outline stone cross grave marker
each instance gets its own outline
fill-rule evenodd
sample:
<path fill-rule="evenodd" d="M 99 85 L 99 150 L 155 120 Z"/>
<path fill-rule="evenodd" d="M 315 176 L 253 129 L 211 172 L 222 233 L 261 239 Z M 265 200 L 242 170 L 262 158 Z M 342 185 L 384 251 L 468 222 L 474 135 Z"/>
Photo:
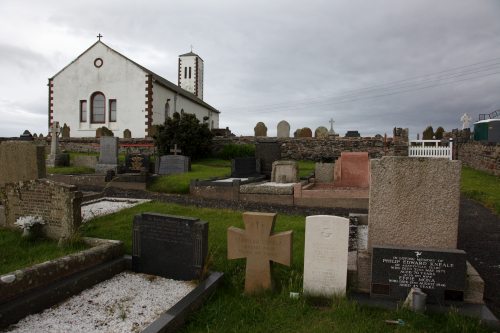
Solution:
<path fill-rule="evenodd" d="M 58 145 L 58 137 L 61 131 L 61 129 L 59 125 L 59 122 L 55 121 L 51 127 L 51 149 L 50 153 L 47 157 L 47 166 L 52 166 L 52 167 L 56 166 L 56 162 L 57 156 L 59 152 Z"/>
<path fill-rule="evenodd" d="M 177 148 L 177 144 L 174 144 L 174 148 L 169 150 L 171 151 L 170 152 L 175 154 L 173 155 L 177 155 L 177 153 L 181 153 L 182 152 L 181 150 Z"/>
<path fill-rule="evenodd" d="M 330 298 L 335 295 L 342 295 L 346 293 L 347 277 L 348 251 L 349 231 L 349 219 L 336 216 L 319 215 L 306 217 L 305 245 L 304 260 L 304 280 L 303 284 L 304 294 L 320 297 Z"/>
<path fill-rule="evenodd" d="M 151 274 L 173 279 L 184 280 L 200 279 L 208 251 L 208 223 L 195 218 L 151 213 L 143 213 L 135 216 L 133 223 L 132 268 L 136 272 Z"/>
<path fill-rule="evenodd" d="M 242 214 L 245 226 L 245 230 L 234 227 L 229 227 L 227 233 L 227 247 L 228 259 L 236 259 L 247 258 L 245 281 L 245 293 L 250 294 L 272 288 L 271 271 L 271 261 L 283 264 L 288 266 L 291 264 L 292 252 L 292 241 L 293 231 L 289 231 L 273 233 L 274 226 L 276 218 L 276 214 L 272 213 L 262 213 L 246 212 Z"/>
<path fill-rule="evenodd" d="M 330 128 L 329 133 L 331 134 L 335 134 L 334 130 L 333 129 L 333 125 L 335 122 L 333 118 L 331 118 L 329 122 L 330 124 Z"/>

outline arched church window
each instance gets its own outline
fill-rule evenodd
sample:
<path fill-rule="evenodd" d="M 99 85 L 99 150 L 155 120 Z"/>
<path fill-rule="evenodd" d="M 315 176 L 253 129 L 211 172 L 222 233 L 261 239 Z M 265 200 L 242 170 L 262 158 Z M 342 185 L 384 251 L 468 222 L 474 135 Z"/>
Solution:
<path fill-rule="evenodd" d="M 181 109 L 181 115 L 184 115 L 184 109 Z"/>
<path fill-rule="evenodd" d="M 215 128 L 214 127 L 214 122 L 212 119 L 211 124 L 211 129 Z"/>
<path fill-rule="evenodd" d="M 167 100 L 167 102 L 165 104 L 165 120 L 170 117 L 170 109 L 169 100 Z"/>
<path fill-rule="evenodd" d="M 91 123 L 104 123 L 105 121 L 105 97 L 103 93 L 99 92 L 96 92 L 92 94 L 91 99 L 91 118 Z"/>

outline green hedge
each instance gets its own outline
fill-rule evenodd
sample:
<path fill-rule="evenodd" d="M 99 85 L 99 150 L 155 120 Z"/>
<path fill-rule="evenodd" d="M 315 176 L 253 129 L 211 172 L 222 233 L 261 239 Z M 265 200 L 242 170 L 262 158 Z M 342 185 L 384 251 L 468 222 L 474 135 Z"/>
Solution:
<path fill-rule="evenodd" d="M 229 160 L 238 157 L 251 157 L 255 155 L 255 145 L 251 144 L 226 144 L 228 145 L 224 145 L 222 150 L 218 155 L 218 157 L 222 159 Z"/>

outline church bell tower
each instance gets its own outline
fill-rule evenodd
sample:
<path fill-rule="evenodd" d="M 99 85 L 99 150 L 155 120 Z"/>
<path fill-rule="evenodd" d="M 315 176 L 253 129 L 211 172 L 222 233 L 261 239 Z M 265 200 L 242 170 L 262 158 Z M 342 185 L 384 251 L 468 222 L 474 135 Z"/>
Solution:
<path fill-rule="evenodd" d="M 178 81 L 178 85 L 182 88 L 192 93 L 199 98 L 203 100 L 203 78 L 204 64 L 202 59 L 196 53 L 190 52 L 179 56 Z"/>

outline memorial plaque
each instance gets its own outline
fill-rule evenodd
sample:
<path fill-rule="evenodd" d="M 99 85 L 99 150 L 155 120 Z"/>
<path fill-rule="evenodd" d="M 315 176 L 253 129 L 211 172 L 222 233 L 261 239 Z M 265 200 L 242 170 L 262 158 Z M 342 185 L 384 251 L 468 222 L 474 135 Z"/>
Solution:
<path fill-rule="evenodd" d="M 272 165 L 274 161 L 281 159 L 281 148 L 279 143 L 274 141 L 269 142 L 258 142 L 256 145 L 255 158 L 260 160 L 261 164 L 261 173 L 267 176 L 271 176 L 272 170 Z"/>
<path fill-rule="evenodd" d="M 163 175 L 173 174 L 178 173 L 184 173 L 190 171 L 190 158 L 186 156 L 180 155 L 165 155 L 160 157 L 158 172 L 158 174 Z"/>
<path fill-rule="evenodd" d="M 150 160 L 148 155 L 142 154 L 127 154 L 125 160 L 126 172 L 136 173 L 147 172 L 149 171 L 149 164 Z"/>
<path fill-rule="evenodd" d="M 400 248 L 384 246 L 373 246 L 371 294 L 401 300 L 405 298 L 412 287 L 417 287 L 421 289 L 428 295 L 427 300 L 432 303 L 441 303 L 446 300 L 463 300 L 463 292 L 466 286 L 466 253 L 461 250 L 445 250 L 428 248 L 424 249 L 412 248 Z"/>
<path fill-rule="evenodd" d="M 235 158 L 232 160 L 231 173 L 231 177 L 236 178 L 244 178 L 255 177 L 260 175 L 260 160 L 258 160 L 254 157 L 243 157 L 239 158 Z"/>
<path fill-rule="evenodd" d="M 195 218 L 168 215 L 152 213 L 143 213 L 135 216 L 133 223 L 133 242 L 132 267 L 134 271 L 179 280 L 191 280 L 200 278 L 205 262 L 208 250 L 208 223 Z"/>

